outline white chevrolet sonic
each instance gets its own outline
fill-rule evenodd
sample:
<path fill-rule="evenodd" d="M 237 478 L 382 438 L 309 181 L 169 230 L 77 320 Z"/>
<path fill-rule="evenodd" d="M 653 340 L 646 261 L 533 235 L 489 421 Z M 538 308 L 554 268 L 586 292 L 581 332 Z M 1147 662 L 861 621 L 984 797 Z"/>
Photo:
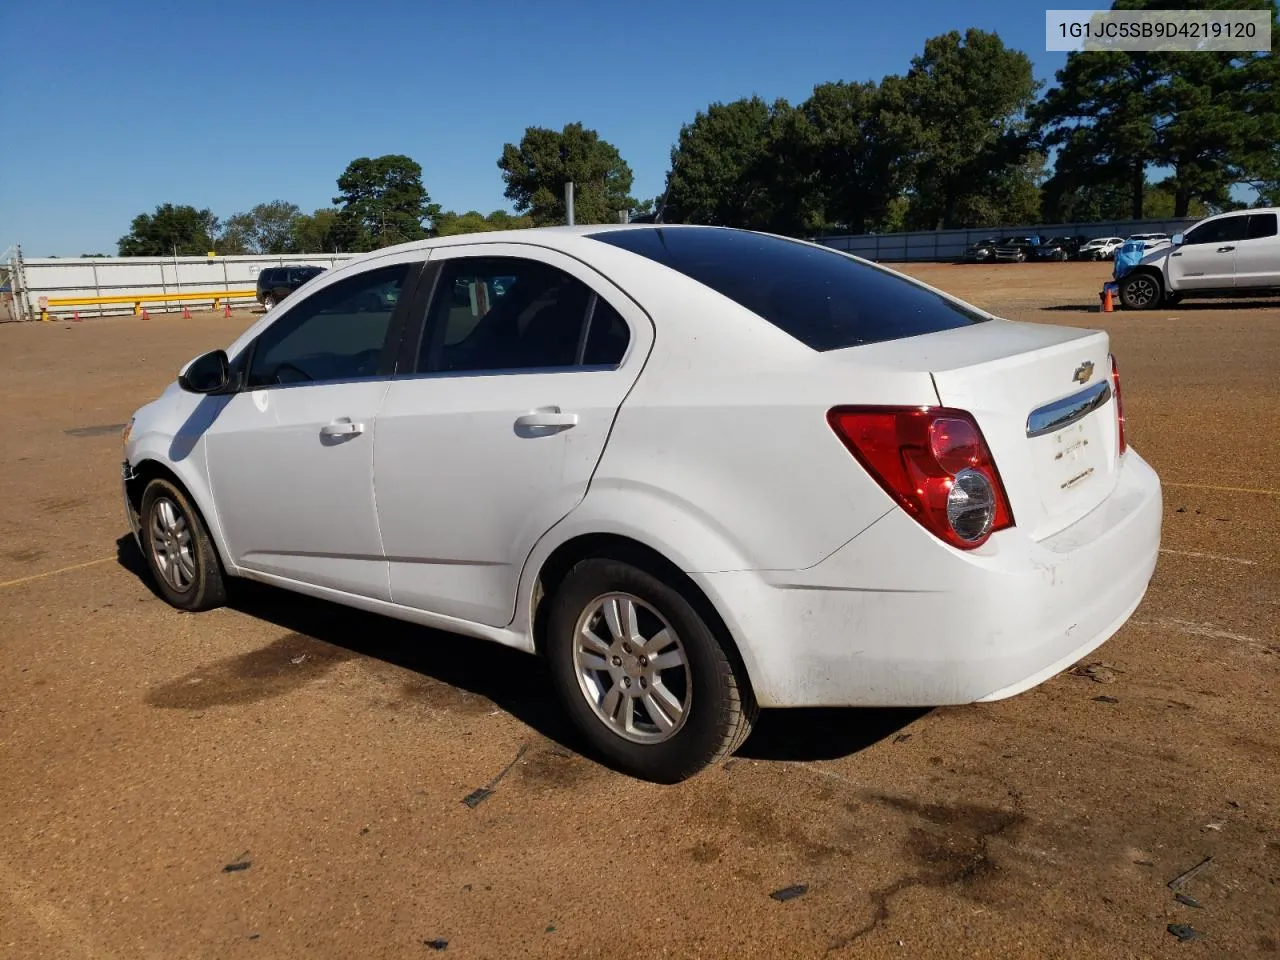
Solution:
<path fill-rule="evenodd" d="M 229 346 L 194 359 L 126 428 L 123 484 L 128 517 L 161 594 L 177 608 L 202 611 L 224 602 L 229 578 L 240 577 L 541 654 L 565 709 L 599 755 L 640 778 L 677 782 L 736 750 L 762 707 L 944 705 L 1009 698 L 1050 678 L 1113 636 L 1143 598 L 1157 561 L 1162 514 L 1159 478 L 1126 442 L 1118 374 L 1106 332 L 1005 321 L 893 271 L 818 245 L 738 229 L 665 225 L 594 225 L 457 236 L 380 249 L 313 279 Z"/>

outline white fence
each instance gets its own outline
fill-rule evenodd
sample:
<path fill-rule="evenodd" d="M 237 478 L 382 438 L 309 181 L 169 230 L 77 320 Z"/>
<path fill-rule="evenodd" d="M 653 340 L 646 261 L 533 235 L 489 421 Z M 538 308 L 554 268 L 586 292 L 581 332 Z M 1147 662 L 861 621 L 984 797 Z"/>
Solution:
<path fill-rule="evenodd" d="M 970 244 L 988 238 L 1038 235 L 1044 239 L 1059 236 L 1084 236 L 1089 238 L 1115 236 L 1125 238 L 1137 233 L 1166 233 L 1170 235 L 1184 231 L 1197 222 L 1197 218 L 1175 218 L 1163 220 L 1135 220 L 944 230 L 883 234 L 824 236 L 813 238 L 817 242 L 870 260 L 889 262 L 918 261 L 947 261 L 959 259 Z"/>
<path fill-rule="evenodd" d="M 258 275 L 263 268 L 293 264 L 321 266 L 330 269 L 357 254 L 269 255 L 194 257 L 39 258 L 27 259 L 18 254 L 11 262 L 14 319 L 40 319 L 42 300 L 174 295 L 176 299 L 145 304 L 149 312 L 181 311 L 184 306 L 208 308 L 213 293 L 234 292 L 231 300 L 245 303 L 253 301 Z M 132 301 L 76 305 L 47 304 L 48 315 L 69 317 L 77 310 L 83 317 L 135 312 Z"/>

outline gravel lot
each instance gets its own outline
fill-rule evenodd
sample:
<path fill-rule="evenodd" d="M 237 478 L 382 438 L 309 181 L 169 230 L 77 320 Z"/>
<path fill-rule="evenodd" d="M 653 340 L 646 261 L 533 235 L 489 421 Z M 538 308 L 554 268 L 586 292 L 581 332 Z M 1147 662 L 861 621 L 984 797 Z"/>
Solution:
<path fill-rule="evenodd" d="M 1109 328 L 1122 373 L 1130 439 L 1165 482 L 1164 551 L 1148 596 L 1128 625 L 1084 664 L 1011 701 L 930 711 L 835 710 L 768 713 L 737 758 L 677 788 L 630 781 L 583 757 L 550 696 L 542 665 L 517 653 L 262 588 L 247 589 L 234 608 L 184 616 L 150 591 L 120 510 L 119 426 L 193 355 L 231 341 L 252 314 L 0 325 L 0 400 L 6 413 L 0 464 L 0 864 L 0 958 L 183 958 L 627 956 L 912 957 L 1250 957 L 1280 951 L 1280 441 L 1280 302 L 1185 302 L 1166 312 L 1097 314 L 1097 292 L 1110 264 L 915 265 L 909 271 L 1013 319 Z M 1181 944 L 1168 926 L 1188 923 L 1203 939 Z M 486 783 L 494 792 L 473 808 L 461 800 Z M 769 894 L 802 883 L 804 894 L 780 901 Z M 1169 881 L 1212 857 L 1175 891 Z"/>

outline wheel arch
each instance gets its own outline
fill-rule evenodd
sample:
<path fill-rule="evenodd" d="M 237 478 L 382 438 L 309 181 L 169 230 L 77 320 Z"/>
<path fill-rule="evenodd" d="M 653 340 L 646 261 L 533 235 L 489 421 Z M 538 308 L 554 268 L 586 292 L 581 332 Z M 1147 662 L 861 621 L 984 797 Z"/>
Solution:
<path fill-rule="evenodd" d="M 714 600 L 685 569 L 668 555 L 670 551 L 656 547 L 631 535 L 612 532 L 586 532 L 574 535 L 555 546 L 539 565 L 527 591 L 528 628 L 533 641 L 534 653 L 544 656 L 546 623 L 549 607 L 544 601 L 552 595 L 577 563 L 591 558 L 608 558 L 632 564 L 662 579 L 680 592 L 717 637 L 750 691 L 756 686 L 756 669 L 747 650 L 735 636 Z"/>
<path fill-rule="evenodd" d="M 193 491 L 192 485 L 188 483 L 170 466 L 156 459 L 144 455 L 132 468 L 130 477 L 126 478 L 124 484 L 127 507 L 140 522 L 141 504 L 144 491 L 153 479 L 163 479 L 175 485 L 186 497 L 196 511 L 209 534 L 225 573 L 229 573 L 233 568 L 227 556 L 217 524 L 210 522 L 211 514 L 200 501 L 200 497 Z"/>

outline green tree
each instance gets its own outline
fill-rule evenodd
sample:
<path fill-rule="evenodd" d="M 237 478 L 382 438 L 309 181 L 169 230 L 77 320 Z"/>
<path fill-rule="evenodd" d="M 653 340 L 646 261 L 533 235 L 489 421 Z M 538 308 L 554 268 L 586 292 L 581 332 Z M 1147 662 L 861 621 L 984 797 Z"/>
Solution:
<path fill-rule="evenodd" d="M 971 28 L 962 35 L 955 31 L 927 40 L 922 54 L 914 58 L 905 78 L 888 77 L 881 85 L 885 128 L 893 137 L 909 147 L 903 165 L 911 182 L 909 218 L 913 225 L 928 229 L 981 225 L 974 220 L 1008 220 L 1028 206 L 1034 165 L 1028 166 L 1033 125 L 1027 114 L 1041 85 L 1033 77 L 1031 61 L 1023 52 L 1007 48 L 997 34 Z M 996 210 L 992 200 L 1002 196 L 1017 205 L 1014 210 Z"/>
<path fill-rule="evenodd" d="M 375 158 L 359 158 L 351 162 L 336 182 L 340 193 L 332 201 L 340 206 L 334 238 L 348 251 L 365 251 L 424 238 L 440 207 L 433 203 L 422 182 L 420 165 L 405 155 L 386 155 Z"/>
<path fill-rule="evenodd" d="M 218 235 L 218 218 L 208 209 L 197 209 L 191 206 L 166 203 L 157 206 L 153 214 L 142 213 L 133 219 L 130 232 L 117 242 L 119 256 L 202 256 L 214 247 L 213 238 Z"/>
<path fill-rule="evenodd" d="M 339 211 L 335 208 L 319 208 L 311 214 L 298 214 L 294 219 L 292 227 L 292 236 L 289 253 L 312 253 L 339 252 L 337 237 Z"/>
<path fill-rule="evenodd" d="M 460 214 L 452 211 L 442 212 L 436 220 L 436 235 L 441 236 L 525 228 L 533 226 L 532 218 L 527 216 L 515 217 L 503 210 L 494 211 L 487 217 L 475 210 Z"/>
<path fill-rule="evenodd" d="M 1128 186 L 1130 216 L 1140 218 L 1147 200 L 1147 174 L 1153 167 L 1173 170 L 1164 183 L 1174 196 L 1174 216 L 1188 215 L 1196 198 L 1213 207 L 1228 203 L 1233 184 L 1263 179 L 1276 170 L 1276 144 L 1280 139 L 1280 64 L 1272 54 L 1229 52 L 1136 52 L 1103 50 L 1071 53 L 1057 76 L 1058 86 L 1050 91 L 1036 112 L 1045 146 L 1062 148 L 1056 164 L 1057 190 Z M 1276 0 L 1202 0 L 1195 7 L 1224 9 L 1246 7 L 1272 10 L 1274 47 L 1276 36 Z M 1113 9 L 1183 9 L 1186 5 L 1180 0 L 1114 0 Z"/>
<path fill-rule="evenodd" d="M 254 220 L 248 213 L 237 213 L 228 218 L 223 225 L 217 241 L 217 249 L 225 255 L 243 255 L 257 252 L 254 248 Z"/>
<path fill-rule="evenodd" d="M 279 254 L 293 252 L 295 221 L 301 212 L 295 204 L 277 200 L 269 203 L 259 204 L 246 213 L 237 213 L 230 217 L 224 224 L 219 244 L 225 254 Z"/>
<path fill-rule="evenodd" d="M 816 85 L 811 96 L 795 110 L 796 121 L 786 128 L 797 142 L 785 149 L 778 149 L 777 167 L 801 173 L 800 182 L 792 184 L 791 196 L 784 202 L 803 203 L 805 194 L 817 208 L 808 219 L 821 221 L 821 226 L 858 233 L 884 227 L 893 202 L 905 186 L 902 162 L 906 146 L 884 123 L 884 96 L 877 84 L 836 82 Z"/>
<path fill-rule="evenodd" d="M 757 95 L 728 103 L 715 102 L 696 114 L 693 121 L 683 125 L 671 154 L 671 166 L 667 181 L 667 221 L 750 228 L 769 228 L 774 222 L 779 186 L 774 178 L 780 153 L 773 139 L 784 131 L 792 109 L 785 99 L 770 105 Z M 788 149 L 802 139 L 793 133 L 784 140 Z"/>
<path fill-rule="evenodd" d="M 528 214 L 536 226 L 563 224 L 567 218 L 564 200 L 564 185 L 573 181 L 575 223 L 617 223 L 618 211 L 631 209 L 637 203 L 630 195 L 634 174 L 616 148 L 580 123 L 569 123 L 560 131 L 537 127 L 527 128 L 519 144 L 506 143 L 497 164 L 506 184 L 504 194 L 521 214 Z"/>

